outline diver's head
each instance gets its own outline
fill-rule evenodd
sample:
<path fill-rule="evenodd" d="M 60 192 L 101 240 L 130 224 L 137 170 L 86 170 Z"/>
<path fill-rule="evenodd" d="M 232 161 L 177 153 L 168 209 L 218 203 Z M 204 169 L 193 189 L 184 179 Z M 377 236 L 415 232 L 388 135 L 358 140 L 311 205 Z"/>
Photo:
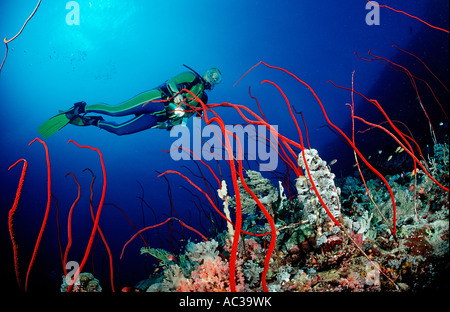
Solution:
<path fill-rule="evenodd" d="M 222 80 L 222 75 L 218 68 L 211 68 L 202 76 L 206 83 L 205 89 L 212 90 L 216 84 L 219 84 Z"/>

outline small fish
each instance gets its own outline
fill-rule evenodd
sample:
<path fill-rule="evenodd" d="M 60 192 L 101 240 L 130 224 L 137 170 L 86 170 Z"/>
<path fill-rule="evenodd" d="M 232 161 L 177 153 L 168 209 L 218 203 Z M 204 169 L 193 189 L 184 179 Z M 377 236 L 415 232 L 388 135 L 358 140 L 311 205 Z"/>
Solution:
<path fill-rule="evenodd" d="M 329 165 L 331 165 L 329 166 L 333 165 L 337 163 L 337 159 L 332 159 L 334 160 L 330 161 Z"/>
<path fill-rule="evenodd" d="M 379 149 L 378 154 L 382 154 L 382 150 L 380 150 Z"/>
<path fill-rule="evenodd" d="M 174 262 L 176 261 L 176 258 L 171 254 L 168 255 L 168 260 Z"/>
<path fill-rule="evenodd" d="M 397 152 L 400 153 L 404 151 L 404 148 L 399 148 L 401 149 Z"/>
<path fill-rule="evenodd" d="M 368 159 L 371 159 L 371 155 L 370 156 L 369 154 Z"/>
<path fill-rule="evenodd" d="M 443 126 L 444 124 L 445 123 L 441 122 L 440 121 L 439 126 Z"/>
<path fill-rule="evenodd" d="M 410 176 L 412 177 L 417 174 L 417 168 L 413 170 Z"/>
<path fill-rule="evenodd" d="M 401 148 L 401 146 L 398 146 L 396 150 L 395 149 L 395 153 L 398 153 Z"/>
<path fill-rule="evenodd" d="M 388 161 L 390 161 L 391 160 L 393 156 L 391 155 L 390 155 L 387 160 Z"/>

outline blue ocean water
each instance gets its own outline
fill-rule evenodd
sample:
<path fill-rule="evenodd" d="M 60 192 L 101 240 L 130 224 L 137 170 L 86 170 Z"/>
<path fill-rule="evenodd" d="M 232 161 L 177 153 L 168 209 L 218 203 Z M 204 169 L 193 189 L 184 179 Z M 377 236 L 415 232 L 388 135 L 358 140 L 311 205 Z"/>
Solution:
<path fill-rule="evenodd" d="M 319 97 L 333 122 L 351 135 L 350 92 L 334 87 L 328 80 L 349 88 L 354 70 L 354 88 L 368 97 L 377 99 L 392 118 L 406 123 L 424 146 L 431 144 L 428 124 L 407 77 L 379 61 L 367 62 L 357 57 L 354 52 L 365 58 L 373 58 L 367 51 L 401 64 L 431 84 L 448 115 L 448 97 L 434 78 L 416 59 L 396 49 L 395 45 L 420 57 L 443 82 L 448 86 L 448 34 L 429 27 L 410 17 L 382 8 L 379 12 L 379 25 L 368 25 L 366 18 L 374 8 L 366 8 L 367 1 L 267 1 L 205 1 L 79 0 L 79 25 L 67 23 L 67 17 L 74 7 L 66 9 L 67 1 L 44 1 L 21 34 L 8 45 L 9 50 L 0 78 L 0 100 L 2 109 L 1 136 L 1 224 L 2 271 L 15 289 L 12 249 L 7 225 L 8 213 L 14 199 L 21 168 L 6 169 L 18 159 L 25 158 L 29 165 L 19 206 L 14 220 L 23 280 L 44 215 L 47 199 L 47 171 L 44 149 L 38 142 L 28 145 L 38 134 L 37 127 L 60 110 L 67 109 L 82 99 L 89 104 L 103 102 L 115 105 L 157 85 L 185 70 L 183 63 L 202 73 L 211 67 L 220 68 L 224 81 L 208 93 L 210 103 L 227 102 L 244 105 L 258 113 L 258 108 L 248 93 L 249 85 L 253 96 L 257 97 L 268 120 L 284 136 L 298 141 L 298 132 L 281 95 L 272 85 L 260 82 L 266 79 L 278 84 L 297 111 L 301 111 L 308 127 L 309 142 L 327 162 L 336 159 L 335 174 L 341 176 L 352 173 L 353 153 L 328 127 L 319 105 L 306 87 L 283 72 L 259 66 L 234 85 L 247 70 L 260 61 L 288 70 L 310 85 Z M 138 229 L 164 221 L 168 216 L 175 216 L 207 235 L 225 227 L 201 193 L 179 176 L 167 174 L 167 180 L 157 176 L 168 169 L 181 172 L 206 189 L 201 173 L 211 182 L 210 192 L 216 193 L 215 182 L 205 166 L 191 160 L 174 161 L 166 152 L 171 149 L 174 140 L 169 131 L 153 129 L 126 136 L 117 136 L 95 127 L 77 127 L 69 125 L 45 141 L 49 149 L 52 174 L 52 193 L 58 200 L 59 216 L 53 202 L 40 248 L 29 281 L 29 290 L 59 291 L 62 271 L 58 234 L 64 249 L 67 242 L 67 217 L 70 207 L 77 195 L 77 188 L 72 178 L 64 176 L 71 171 L 81 184 L 81 198 L 73 213 L 73 243 L 69 259 L 81 262 L 92 228 L 89 206 L 91 175 L 82 171 L 89 167 L 97 177 L 94 186 L 94 205 L 99 203 L 103 182 L 98 153 L 68 143 L 68 139 L 97 148 L 103 153 L 107 176 L 106 203 L 112 203 L 121 208 Z M 113 254 L 116 290 L 133 285 L 148 276 L 155 261 L 140 255 L 139 249 L 144 243 L 138 239 L 128 246 L 123 259 L 118 260 L 123 244 L 136 232 L 122 213 L 112 205 L 104 205 L 99 223 Z M 447 0 L 389 1 L 390 5 L 445 29 L 449 28 Z M 0 36 L 10 38 L 16 35 L 38 1 L 7 1 L 0 3 Z M 199 236 L 174 222 L 171 230 L 166 226 L 146 232 L 144 236 L 149 246 L 178 252 L 189 238 L 199 240 Z M 387 137 L 378 134 L 356 136 L 360 147 L 367 154 L 386 158 L 398 145 Z M 105 290 L 109 289 L 109 264 L 104 245 L 98 241 L 93 257 L 89 259 L 84 271 L 94 272 Z M 422 99 L 437 134 L 445 133 L 447 119 L 428 93 Z M 381 114 L 360 97 L 355 97 L 356 113 L 376 123 L 383 121 Z M 217 112 L 228 125 L 244 123 L 233 108 L 217 108 Z M 225 161 L 220 161 L 221 173 L 231 186 L 230 174 Z M 208 161 L 217 174 L 220 169 L 215 161 Z M 196 131 L 191 121 L 187 125 L 192 134 Z M 264 175 L 276 181 L 276 175 L 268 172 Z M 295 115 L 304 132 L 301 115 Z M 279 172 L 286 169 L 280 160 Z M 258 164 L 252 161 L 251 168 L 258 169 Z M 6 50 L 2 44 L 0 54 Z M 368 128 L 360 124 L 360 130 Z"/>

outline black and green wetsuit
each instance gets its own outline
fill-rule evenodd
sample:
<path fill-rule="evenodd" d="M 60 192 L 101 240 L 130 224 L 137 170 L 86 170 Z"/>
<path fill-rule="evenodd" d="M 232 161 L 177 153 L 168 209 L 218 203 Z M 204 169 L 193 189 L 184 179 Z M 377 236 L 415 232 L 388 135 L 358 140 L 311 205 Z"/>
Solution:
<path fill-rule="evenodd" d="M 176 116 L 172 111 L 177 107 L 173 102 L 151 102 L 157 100 L 165 100 L 174 96 L 183 89 L 188 89 L 206 104 L 207 98 L 205 91 L 204 81 L 194 73 L 186 71 L 168 80 L 161 85 L 151 90 L 143 92 L 132 98 L 120 104 L 113 106 L 103 103 L 88 105 L 85 108 L 85 113 L 97 113 L 112 116 L 120 116 L 135 115 L 131 120 L 121 123 L 103 120 L 98 121 L 98 127 L 119 135 L 123 135 L 135 133 L 144 130 L 152 128 L 164 128 L 168 129 L 172 126 L 185 123 L 195 112 L 187 112 L 181 117 Z M 184 94 L 187 104 L 195 106 L 199 105 L 189 93 Z M 181 104 L 181 109 L 191 110 L 185 104 Z"/>

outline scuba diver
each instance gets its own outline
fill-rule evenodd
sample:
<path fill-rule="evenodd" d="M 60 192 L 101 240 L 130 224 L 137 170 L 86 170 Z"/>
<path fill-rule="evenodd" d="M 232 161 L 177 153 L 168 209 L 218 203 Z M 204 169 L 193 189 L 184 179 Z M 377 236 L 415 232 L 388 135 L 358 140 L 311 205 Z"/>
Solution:
<path fill-rule="evenodd" d="M 221 72 L 216 68 L 210 68 L 201 76 L 191 68 L 182 64 L 190 70 L 179 74 L 153 89 L 144 92 L 124 102 L 114 106 L 103 103 L 88 105 L 83 101 L 75 103 L 69 110 L 63 111 L 48 120 L 39 127 L 38 131 L 44 139 L 49 137 L 69 123 L 78 126 L 96 126 L 118 135 L 132 134 L 143 130 L 156 128 L 169 130 L 176 125 L 185 125 L 187 121 L 192 115 L 202 113 L 191 107 L 200 107 L 200 103 L 195 100 L 192 95 L 186 92 L 179 93 L 183 89 L 189 90 L 206 104 L 208 99 L 205 90 L 212 90 L 216 84 L 220 83 L 222 79 Z M 85 116 L 89 113 L 95 113 L 113 116 L 119 116 L 134 115 L 131 120 L 121 123 L 104 120 L 102 116 Z"/>

